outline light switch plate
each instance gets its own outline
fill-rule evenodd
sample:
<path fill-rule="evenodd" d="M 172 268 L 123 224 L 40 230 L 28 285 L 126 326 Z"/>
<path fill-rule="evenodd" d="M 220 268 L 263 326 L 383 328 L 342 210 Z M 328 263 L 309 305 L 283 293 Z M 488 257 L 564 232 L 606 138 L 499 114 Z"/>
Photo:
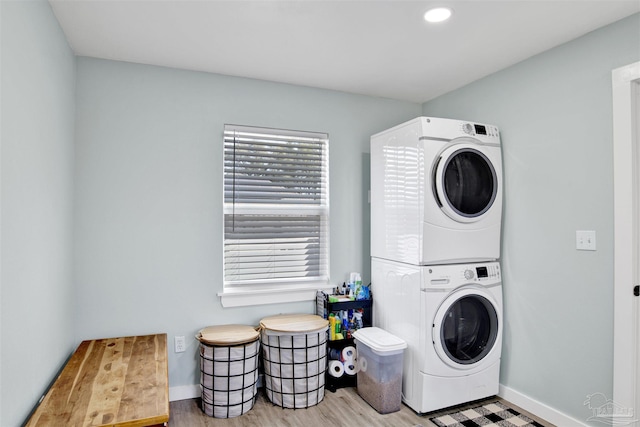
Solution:
<path fill-rule="evenodd" d="M 596 232 L 592 230 L 576 230 L 576 250 L 596 251 Z"/>

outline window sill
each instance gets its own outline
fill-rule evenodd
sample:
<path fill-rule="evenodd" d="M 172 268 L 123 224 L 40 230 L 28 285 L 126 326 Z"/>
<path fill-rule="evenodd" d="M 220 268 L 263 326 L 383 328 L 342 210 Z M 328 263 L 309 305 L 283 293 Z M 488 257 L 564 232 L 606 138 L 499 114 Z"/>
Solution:
<path fill-rule="evenodd" d="M 226 290 L 217 294 L 220 298 L 222 306 L 226 308 L 282 303 L 300 302 L 307 301 L 315 301 L 317 290 L 331 291 L 332 287 L 328 285 L 311 287 L 290 289 L 266 290 Z"/>

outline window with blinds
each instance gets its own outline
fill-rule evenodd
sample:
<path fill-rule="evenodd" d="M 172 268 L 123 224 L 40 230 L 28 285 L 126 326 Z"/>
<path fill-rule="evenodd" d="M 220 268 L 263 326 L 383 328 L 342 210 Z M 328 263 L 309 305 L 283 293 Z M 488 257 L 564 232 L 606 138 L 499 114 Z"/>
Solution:
<path fill-rule="evenodd" d="M 328 284 L 328 250 L 329 228 L 328 185 L 328 134 L 230 125 L 225 125 L 224 138 L 224 290 L 286 289 L 315 286 Z"/>

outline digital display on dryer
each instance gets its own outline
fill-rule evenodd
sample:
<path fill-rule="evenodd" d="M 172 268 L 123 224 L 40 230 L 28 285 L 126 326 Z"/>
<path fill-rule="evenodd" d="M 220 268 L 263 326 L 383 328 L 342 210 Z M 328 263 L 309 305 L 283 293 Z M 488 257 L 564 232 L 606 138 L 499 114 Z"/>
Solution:
<path fill-rule="evenodd" d="M 482 125 L 474 124 L 476 134 L 483 135 L 487 135 L 486 128 L 486 127 Z"/>
<path fill-rule="evenodd" d="M 488 272 L 487 267 L 477 267 L 476 269 L 478 278 L 487 278 L 488 276 Z"/>

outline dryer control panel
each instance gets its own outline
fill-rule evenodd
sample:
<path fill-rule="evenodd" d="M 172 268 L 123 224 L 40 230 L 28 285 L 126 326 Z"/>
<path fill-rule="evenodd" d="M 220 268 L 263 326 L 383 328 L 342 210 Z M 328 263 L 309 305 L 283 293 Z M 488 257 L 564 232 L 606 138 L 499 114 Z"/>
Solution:
<path fill-rule="evenodd" d="M 469 123 L 461 123 L 461 130 L 465 133 L 471 136 L 476 136 L 480 135 L 494 137 L 499 137 L 499 132 L 498 127 L 479 124 Z"/>

